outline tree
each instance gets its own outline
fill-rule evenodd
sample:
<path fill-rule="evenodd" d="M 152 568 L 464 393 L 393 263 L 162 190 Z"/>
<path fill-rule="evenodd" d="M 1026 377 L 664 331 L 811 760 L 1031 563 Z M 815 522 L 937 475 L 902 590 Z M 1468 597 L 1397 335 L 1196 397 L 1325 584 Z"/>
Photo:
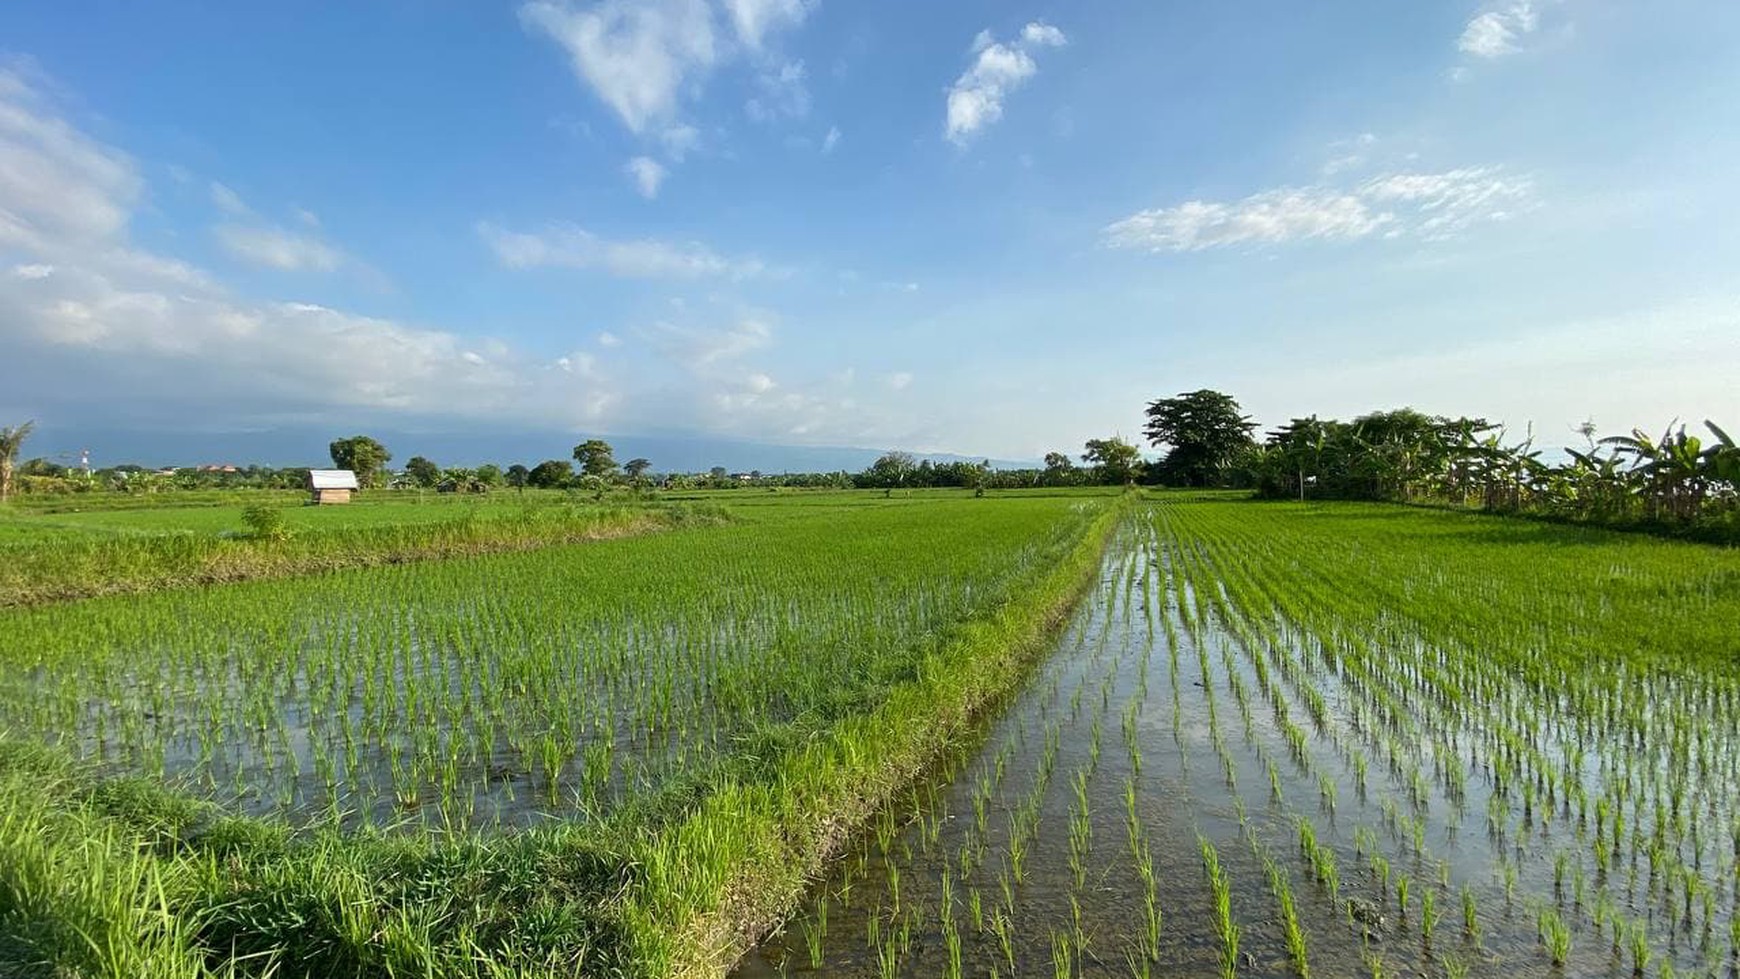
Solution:
<path fill-rule="evenodd" d="M 878 458 L 864 473 L 867 485 L 880 488 L 891 488 L 904 485 L 916 472 L 918 468 L 917 462 L 911 454 L 900 451 L 891 451 Z"/>
<path fill-rule="evenodd" d="M 529 471 L 526 478 L 526 484 L 536 488 L 561 488 L 567 485 L 572 478 L 573 474 L 570 464 L 562 460 L 547 460 L 538 464 Z"/>
<path fill-rule="evenodd" d="M 486 463 L 476 470 L 474 476 L 477 482 L 487 489 L 493 489 L 500 486 L 503 481 L 503 473 L 499 466 L 492 463 Z"/>
<path fill-rule="evenodd" d="M 522 492 L 529 480 L 530 470 L 523 465 L 515 463 L 509 466 L 505 474 L 505 481 L 511 486 Z"/>
<path fill-rule="evenodd" d="M 1150 402 L 1146 412 L 1149 419 L 1144 432 L 1151 445 L 1170 449 L 1160 465 L 1160 472 L 1170 481 L 1194 486 L 1218 484 L 1225 481 L 1236 462 L 1255 444 L 1250 434 L 1256 426 L 1241 410 L 1236 400 L 1223 393 L 1204 389 Z"/>
<path fill-rule="evenodd" d="M 1044 456 L 1044 471 L 1042 477 L 1046 484 L 1056 486 L 1067 485 L 1075 479 L 1075 468 L 1072 460 L 1066 453 L 1051 451 Z"/>
<path fill-rule="evenodd" d="M 637 481 L 651 466 L 650 461 L 644 458 L 635 458 L 626 463 L 623 467 L 625 473 L 631 481 Z"/>
<path fill-rule="evenodd" d="M 32 432 L 34 425 L 33 421 L 27 421 L 17 426 L 0 428 L 0 501 L 7 499 L 11 495 L 14 467 L 18 453 L 22 445 Z"/>
<path fill-rule="evenodd" d="M 608 479 L 616 472 L 618 465 L 614 459 L 612 447 L 605 441 L 598 439 L 590 439 L 576 446 L 573 451 L 573 457 L 585 475 Z"/>
<path fill-rule="evenodd" d="M 359 435 L 330 442 L 329 452 L 336 468 L 354 471 L 360 486 L 369 487 L 377 484 L 381 470 L 392 457 L 386 447 L 372 437 Z"/>
<path fill-rule="evenodd" d="M 1100 484 L 1111 485 L 1125 484 L 1133 481 L 1136 470 L 1141 461 L 1137 447 L 1115 436 L 1107 439 L 1090 439 L 1084 445 L 1085 451 L 1082 457 L 1084 462 L 1095 466 Z"/>
<path fill-rule="evenodd" d="M 440 467 L 432 461 L 422 456 L 415 456 L 408 461 L 405 466 L 406 472 L 417 486 L 424 488 L 434 488 L 440 480 L 441 472 Z"/>

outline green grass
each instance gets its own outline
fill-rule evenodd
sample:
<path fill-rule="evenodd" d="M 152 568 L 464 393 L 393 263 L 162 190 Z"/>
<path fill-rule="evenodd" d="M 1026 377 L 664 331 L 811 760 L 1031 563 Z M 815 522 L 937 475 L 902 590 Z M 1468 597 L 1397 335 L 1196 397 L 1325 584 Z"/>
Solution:
<path fill-rule="evenodd" d="M 1118 509 L 1110 499 L 1051 496 L 974 499 L 959 493 L 911 499 L 857 493 L 790 506 L 746 507 L 741 519 L 630 539 L 10 610 L 0 661 L 0 722 L 8 747 L 49 742 L 55 751 L 0 750 L 0 774 L 44 789 L 32 798 L 0 797 L 0 888 L 42 895 L 16 914 L 0 909 L 0 963 L 96 975 L 392 975 L 713 975 L 791 906 L 828 853 L 1012 685 L 1092 572 Z M 120 970 L 86 954 L 85 933 L 141 936 L 126 953 L 166 964 Z M 85 877 L 98 897 L 88 915 L 76 896 Z M 139 913 L 171 924 L 141 931 Z"/>
<path fill-rule="evenodd" d="M 42 500 L 20 497 L 0 509 L 0 545 L 169 534 L 216 535 L 245 532 L 241 516 L 244 507 L 260 503 L 283 508 L 286 525 L 294 531 L 309 532 L 450 521 L 467 514 L 483 517 L 512 512 L 531 506 L 587 501 L 558 491 L 501 492 L 480 496 L 411 491 L 365 490 L 346 505 L 308 506 L 306 492 L 257 490 L 222 492 L 171 491 L 148 495 L 96 493 Z M 622 504 L 627 496 L 618 493 L 607 502 Z"/>
<path fill-rule="evenodd" d="M 723 520 L 721 509 L 703 504 L 594 505 L 590 503 L 546 502 L 534 504 L 477 506 L 390 504 L 354 508 L 283 508 L 282 537 L 255 540 L 246 532 L 241 510 L 207 509 L 119 511 L 95 515 L 108 522 L 126 518 L 137 523 L 137 533 L 120 533 L 111 526 L 103 534 L 36 528 L 29 540 L 0 547 L 0 605 L 24 605 L 107 594 L 139 592 L 171 587 L 282 576 L 482 553 L 528 549 L 603 537 L 636 534 L 689 522 Z M 206 532 L 195 530 L 202 522 L 222 529 Z"/>

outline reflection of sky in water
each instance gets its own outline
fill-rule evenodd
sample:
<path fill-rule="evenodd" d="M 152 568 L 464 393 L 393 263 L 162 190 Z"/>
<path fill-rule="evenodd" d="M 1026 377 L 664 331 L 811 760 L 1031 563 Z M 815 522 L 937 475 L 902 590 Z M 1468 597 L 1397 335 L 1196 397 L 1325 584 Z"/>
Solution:
<path fill-rule="evenodd" d="M 1556 971 L 1536 938 L 1537 911 L 1554 903 L 1553 855 L 1561 850 L 1589 857 L 1574 820 L 1559 815 L 1519 843 L 1514 831 L 1499 842 L 1487 832 L 1488 785 L 1480 762 L 1485 720 L 1410 699 L 1407 673 L 1433 654 L 1413 639 L 1369 664 L 1394 701 L 1409 709 L 1412 737 L 1378 731 L 1368 694 L 1344 683 L 1315 644 L 1276 626 L 1287 648 L 1249 643 L 1212 620 L 1194 635 L 1182 620 L 1169 556 L 1150 534 L 1127 533 L 1106 558 L 1107 570 L 1026 687 L 947 770 L 892 809 L 902 822 L 886 855 L 871 831 L 816 890 L 829 904 L 819 976 L 879 976 L 870 920 L 884 941 L 905 926 L 911 937 L 898 974 L 933 977 L 948 972 L 948 938 L 940 925 L 945 875 L 966 975 L 1011 974 L 994 920 L 1005 912 L 1017 973 L 1053 975 L 1055 942 L 1081 931 L 1088 947 L 1079 974 L 1132 976 L 1128 955 L 1142 933 L 1144 889 L 1131 848 L 1126 790 L 1133 778 L 1135 815 L 1154 869 L 1163 921 L 1156 975 L 1217 975 L 1221 949 L 1196 834 L 1210 838 L 1231 881 L 1232 915 L 1242 930 L 1243 975 L 1291 974 L 1277 905 L 1262 856 L 1271 859 L 1289 881 L 1314 975 L 1371 975 L 1374 959 L 1386 975 L 1444 974 L 1447 958 L 1468 964 L 1473 975 L 1631 975 L 1630 962 L 1611 957 L 1611 938 L 1593 935 L 1588 919 L 1598 878 L 1585 872 L 1585 904 L 1579 913 L 1566 882 L 1564 917 L 1573 927 L 1571 961 Z M 817 920 L 815 897 L 795 922 L 745 959 L 737 974 L 745 979 L 810 971 L 809 933 Z M 1037 807 L 1037 831 L 1024 860 L 1024 882 L 1011 881 L 1010 822 L 1036 791 L 1048 729 L 1058 738 L 1053 768 Z M 1435 724 L 1456 731 L 1453 754 L 1468 771 L 1460 814 L 1434 770 Z M 1077 887 L 1070 840 L 1077 772 L 1087 772 L 1090 836 Z M 1337 863 L 1339 898 L 1315 882 L 1299 839 L 1302 820 Z M 1645 871 L 1628 895 L 1622 871 L 1606 881 L 1616 903 L 1657 931 Z M 1394 879 L 1409 878 L 1409 914 L 1397 915 L 1394 883 L 1385 891 L 1355 837 L 1370 832 Z M 1293 725 L 1304 732 L 1308 765 L 1296 759 L 1255 665 L 1259 655 Z M 1656 949 L 1687 968 L 1727 949 L 1724 921 L 1709 953 L 1684 937 Z M 1385 927 L 1375 934 L 1350 920 L 1349 899 L 1370 901 L 1385 909 Z M 1478 944 L 1462 933 L 1462 888 L 1474 895 L 1482 928 Z M 1422 893 L 1432 891 L 1437 919 L 1430 943 L 1420 927 Z M 1318 692 L 1329 711 L 1320 726 L 1307 711 L 1307 688 Z M 1568 728 L 1542 731 L 1544 751 L 1558 757 Z M 991 784 L 984 833 L 978 831 L 973 798 Z M 1714 839 L 1705 855 L 1712 868 L 1733 866 Z M 1417 771 L 1427 794 L 1423 812 L 1410 801 Z M 1514 891 L 1507 901 L 1501 857 L 1515 870 Z M 1140 773 L 1134 772 L 1126 729 L 1141 752 Z M 971 922 L 972 892 L 978 891 L 982 928 Z M 1583 782 L 1593 790 L 1600 780 L 1586 761 Z M 1362 792 L 1354 758 L 1367 764 Z M 1244 688 L 1249 714 L 1239 709 L 1238 686 Z"/>

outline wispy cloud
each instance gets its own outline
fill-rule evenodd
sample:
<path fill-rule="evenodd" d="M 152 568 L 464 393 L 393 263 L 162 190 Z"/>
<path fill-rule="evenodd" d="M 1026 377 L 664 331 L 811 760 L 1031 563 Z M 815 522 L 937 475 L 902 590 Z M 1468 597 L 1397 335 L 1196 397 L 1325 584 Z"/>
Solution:
<path fill-rule="evenodd" d="M 1008 43 L 995 41 L 988 29 L 977 35 L 972 45 L 973 61 L 951 87 L 947 95 L 945 135 L 952 142 L 962 146 L 984 128 L 1002 118 L 1004 99 L 1037 73 L 1038 67 L 1031 53 L 1039 48 L 1063 46 L 1068 40 L 1060 29 L 1042 22 L 1032 22 L 1025 26 L 1017 39 Z"/>
<path fill-rule="evenodd" d="M 656 160 L 646 156 L 636 156 L 628 161 L 624 168 L 625 172 L 632 178 L 639 193 L 648 200 L 656 198 L 660 187 L 668 172 L 666 168 Z"/>
<path fill-rule="evenodd" d="M 1532 183 L 1527 177 L 1513 176 L 1496 167 L 1470 167 L 1435 173 L 1391 173 L 1343 190 L 1320 186 L 1267 190 L 1233 202 L 1188 201 L 1172 207 L 1140 211 L 1105 228 L 1103 238 L 1108 246 L 1155 251 L 1185 252 L 1236 245 L 1267 245 L 1310 240 L 1354 240 L 1371 236 L 1439 238 L 1451 236 L 1481 222 L 1503 221 L 1532 203 Z"/>
<path fill-rule="evenodd" d="M 757 75 L 757 95 L 745 102 L 745 113 L 756 122 L 770 122 L 785 118 L 800 118 L 808 114 L 810 106 L 810 97 L 806 83 L 807 73 L 803 61 L 792 61 L 769 66 Z"/>
<path fill-rule="evenodd" d="M 756 258 L 728 258 L 697 242 L 672 242 L 653 239 L 611 241 L 575 225 L 555 225 L 536 233 L 513 232 L 484 221 L 476 229 L 503 265 L 516 268 L 555 267 L 601 271 L 623 278 L 699 278 L 704 277 L 751 278 L 768 272 L 766 265 Z"/>
<path fill-rule="evenodd" d="M 813 5 L 812 0 L 723 0 L 739 42 L 754 52 L 760 50 L 766 37 L 775 31 L 796 26 L 802 22 Z"/>
<path fill-rule="evenodd" d="M 523 25 L 547 36 L 565 49 L 575 74 L 637 135 L 656 135 L 683 127 L 680 117 L 683 99 L 701 88 L 703 80 L 714 69 L 745 57 L 766 64 L 771 37 L 801 24 L 813 4 L 800 0 L 608 0 L 584 4 L 573 0 L 530 0 L 518 9 Z M 802 63 L 790 62 L 776 66 L 769 76 L 788 102 L 801 90 Z"/>
<path fill-rule="evenodd" d="M 251 215 L 251 210 L 236 191 L 222 183 L 213 181 L 210 186 L 209 193 L 213 204 L 226 214 L 235 217 Z"/>
<path fill-rule="evenodd" d="M 224 224 L 214 228 L 213 232 L 219 243 L 233 256 L 250 264 L 287 271 L 334 271 L 345 261 L 341 251 L 312 236 L 296 234 L 277 227 Z"/>
<path fill-rule="evenodd" d="M 1522 39 L 1535 31 L 1540 23 L 1534 0 L 1509 0 L 1502 4 L 1483 11 L 1468 22 L 1458 41 L 1459 50 L 1472 56 L 1489 59 L 1520 52 Z"/>

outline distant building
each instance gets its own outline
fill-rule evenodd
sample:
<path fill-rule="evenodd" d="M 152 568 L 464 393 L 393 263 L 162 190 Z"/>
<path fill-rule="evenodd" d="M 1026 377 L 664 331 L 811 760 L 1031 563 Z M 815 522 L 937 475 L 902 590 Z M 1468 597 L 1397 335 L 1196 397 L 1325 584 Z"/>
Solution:
<path fill-rule="evenodd" d="M 341 504 L 349 502 L 353 491 L 359 488 L 355 473 L 350 470 L 327 470 L 313 469 L 308 472 L 307 488 L 311 491 L 311 502 L 315 504 Z"/>

